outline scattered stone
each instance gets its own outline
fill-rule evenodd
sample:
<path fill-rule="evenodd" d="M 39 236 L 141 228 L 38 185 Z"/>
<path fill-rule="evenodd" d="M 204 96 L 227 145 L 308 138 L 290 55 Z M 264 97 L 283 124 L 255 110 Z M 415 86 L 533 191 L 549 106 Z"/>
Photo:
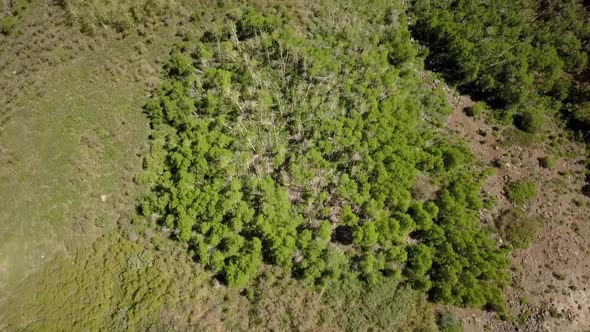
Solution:
<path fill-rule="evenodd" d="M 216 289 L 220 288 L 221 286 L 220 281 L 215 278 L 213 278 L 213 288 Z"/>

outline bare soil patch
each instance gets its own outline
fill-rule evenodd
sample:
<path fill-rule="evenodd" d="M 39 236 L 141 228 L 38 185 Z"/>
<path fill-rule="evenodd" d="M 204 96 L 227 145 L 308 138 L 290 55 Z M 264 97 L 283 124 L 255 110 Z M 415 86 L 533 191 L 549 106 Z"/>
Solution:
<path fill-rule="evenodd" d="M 485 164 L 497 166 L 497 172 L 486 180 L 483 189 L 489 197 L 496 198 L 496 207 L 492 210 L 482 210 L 480 214 L 483 226 L 492 226 L 494 221 L 502 211 L 512 206 L 505 196 L 504 187 L 510 181 L 526 179 L 536 182 L 538 189 L 538 196 L 523 206 L 527 213 L 541 217 L 543 222 L 532 245 L 528 249 L 514 251 L 512 255 L 513 265 L 511 273 L 512 281 L 505 293 L 513 321 L 498 321 L 494 314 L 476 310 L 456 309 L 455 313 L 462 319 L 465 331 L 578 331 L 590 329 L 590 254 L 590 230 L 587 225 L 590 220 L 590 200 L 580 191 L 584 184 L 584 146 L 574 143 L 558 147 L 558 151 L 551 151 L 549 146 L 539 143 L 522 146 L 502 135 L 509 129 L 491 125 L 466 115 L 464 109 L 475 104 L 469 97 L 460 95 L 445 86 L 445 91 L 454 111 L 448 118 L 447 127 L 463 139 L 474 155 Z M 547 169 L 540 166 L 538 159 L 555 152 L 573 157 L 561 157 L 553 169 Z M 550 132 L 558 132 L 562 130 L 551 124 Z"/>

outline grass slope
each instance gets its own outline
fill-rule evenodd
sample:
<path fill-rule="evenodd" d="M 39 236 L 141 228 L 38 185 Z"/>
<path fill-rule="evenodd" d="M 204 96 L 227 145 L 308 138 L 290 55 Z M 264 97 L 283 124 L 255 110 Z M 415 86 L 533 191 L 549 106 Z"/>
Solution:
<path fill-rule="evenodd" d="M 239 331 L 298 330 L 303 331 L 370 330 L 434 330 L 433 316 L 425 297 L 417 292 L 388 283 L 368 288 L 353 279 L 339 287 L 316 292 L 289 278 L 276 277 L 278 271 L 269 268 L 246 297 L 240 290 L 211 283 L 211 275 L 193 263 L 175 243 L 159 237 L 130 241 L 116 233 L 99 238 L 91 248 L 77 250 L 73 257 L 57 256 L 47 269 L 29 279 L 29 284 L 20 286 L 19 296 L 11 299 L 0 323 L 0 328 L 7 330 L 60 331 L 64 330 L 157 331 L 234 330 Z"/>
<path fill-rule="evenodd" d="M 13 36 L 2 37 L 0 55 L 3 72 L 0 85 L 4 91 L 0 130 L 0 256 L 1 293 L 14 286 L 33 271 L 37 270 L 58 251 L 64 252 L 78 245 L 88 245 L 90 241 L 106 231 L 114 229 L 117 220 L 133 212 L 136 191 L 132 179 L 141 165 L 139 154 L 144 147 L 148 128 L 147 122 L 140 110 L 146 94 L 147 84 L 154 73 L 151 68 L 157 56 L 165 52 L 168 29 L 162 28 L 156 36 L 158 42 L 156 47 L 138 49 L 142 39 L 137 36 L 121 40 L 109 32 L 104 36 L 92 39 L 79 33 L 77 29 L 63 24 L 64 15 L 59 8 L 35 1 L 18 22 L 17 31 Z"/>

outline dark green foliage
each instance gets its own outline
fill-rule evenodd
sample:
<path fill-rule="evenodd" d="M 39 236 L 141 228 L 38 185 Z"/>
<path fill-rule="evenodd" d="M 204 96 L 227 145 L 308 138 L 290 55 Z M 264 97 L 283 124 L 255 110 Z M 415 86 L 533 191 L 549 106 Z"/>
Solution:
<path fill-rule="evenodd" d="M 18 19 L 14 16 L 8 16 L 0 18 L 0 33 L 4 34 L 5 35 L 10 35 L 14 30 L 16 26 L 17 20 Z"/>
<path fill-rule="evenodd" d="M 540 224 L 538 219 L 528 215 L 522 210 L 518 208 L 515 208 L 504 212 L 496 222 L 496 226 L 501 237 L 509 242 L 515 247 L 524 249 L 528 247 L 532 242 Z"/>
<path fill-rule="evenodd" d="M 505 269 L 509 263 L 506 257 L 507 249 L 498 249 L 485 231 L 479 228 L 479 219 L 475 209 L 483 207 L 478 191 L 478 184 L 471 181 L 466 174 L 461 173 L 452 181 L 447 189 L 442 190 L 437 201 L 438 211 L 437 223 L 417 233 L 423 243 L 434 249 L 432 267 L 429 273 L 433 286 L 429 292 L 432 298 L 437 301 L 459 305 L 478 307 L 484 305 L 492 306 L 501 312 L 505 311 L 501 295 L 501 289 L 504 285 L 507 277 Z M 485 280 L 496 280 L 492 283 L 485 282 Z"/>
<path fill-rule="evenodd" d="M 397 29 L 396 33 L 390 35 L 392 47 L 388 56 L 389 62 L 395 66 L 400 67 L 404 64 L 415 59 L 417 54 L 417 49 L 414 47 L 408 47 L 411 37 L 410 32 L 406 29 Z M 386 19 L 386 23 L 391 24 L 394 26 L 407 26 L 407 21 L 405 15 L 398 15 L 395 10 L 392 10 Z"/>
<path fill-rule="evenodd" d="M 587 103 L 580 104 L 577 108 L 575 112 L 575 119 L 578 121 L 582 123 L 586 126 L 590 127 L 590 102 L 585 102 Z"/>
<path fill-rule="evenodd" d="M 245 286 L 252 278 L 256 274 L 261 261 L 262 246 L 261 241 L 257 238 L 253 238 L 248 249 L 244 250 L 248 253 L 242 252 L 240 256 L 236 257 L 236 256 L 229 260 L 225 269 L 225 278 L 229 286 L 240 287 Z M 242 246 L 240 242 L 233 251 L 229 246 L 230 252 L 238 253 Z M 231 242 L 231 238 L 226 241 Z"/>
<path fill-rule="evenodd" d="M 64 8 L 70 21 L 79 23 L 83 32 L 92 33 L 99 27 L 108 27 L 112 28 L 118 32 L 123 32 L 140 23 L 147 24 L 152 19 L 176 13 L 182 10 L 178 1 L 162 0 L 121 0 L 115 1 L 93 0 L 64 0 L 59 2 Z"/>
<path fill-rule="evenodd" d="M 481 102 L 478 102 L 473 105 L 465 110 L 466 115 L 471 116 L 469 117 L 479 118 L 485 109 L 485 104 Z"/>
<path fill-rule="evenodd" d="M 168 71 L 168 74 L 173 77 L 182 78 L 186 79 L 192 75 L 194 71 L 194 68 L 192 64 L 192 60 L 188 57 L 178 52 L 174 52 L 171 56 L 169 63 L 165 66 Z"/>
<path fill-rule="evenodd" d="M 544 122 L 543 115 L 538 111 L 527 110 L 522 113 L 516 115 L 515 119 L 514 119 L 516 127 L 525 132 L 533 134 L 538 132 L 542 129 Z"/>
<path fill-rule="evenodd" d="M 590 102 L 586 101 L 589 99 L 587 95 L 582 97 L 585 101 L 571 107 L 573 110 L 570 115 L 571 119 L 571 127 L 579 130 L 582 134 L 585 139 L 590 139 Z M 586 83 L 589 85 L 588 90 L 588 94 L 590 94 L 590 84 Z"/>
<path fill-rule="evenodd" d="M 252 9 L 248 9 L 237 23 L 237 32 L 240 39 L 246 39 L 251 37 L 259 33 L 266 32 L 270 32 L 282 24 L 282 20 L 280 17 L 273 15 L 266 15 L 256 11 Z"/>
<path fill-rule="evenodd" d="M 493 106 L 507 109 L 513 107 L 529 109 L 531 104 L 540 109 L 533 111 L 517 112 L 522 118 L 519 126 L 529 132 L 536 131 L 546 115 L 561 107 L 561 102 L 575 97 L 574 85 L 577 75 L 586 67 L 589 48 L 590 32 L 588 14 L 581 1 L 494 0 L 486 2 L 466 0 L 438 1 L 414 0 L 411 8 L 414 36 L 429 47 L 428 64 L 463 89 L 478 97 L 482 97 Z"/>
<path fill-rule="evenodd" d="M 350 13 L 348 6 L 335 5 L 341 18 L 356 21 L 355 25 L 332 21 L 309 25 L 314 37 L 303 35 L 285 14 L 249 9 L 218 17 L 219 26 L 237 26 L 226 33 L 206 32 L 202 37 L 175 49 L 165 67 L 167 78 L 144 107 L 152 123 L 152 149 L 137 180 L 151 189 L 141 204 L 142 213 L 170 230 L 173 237 L 188 244 L 197 261 L 232 286 L 243 287 L 256 275 L 263 260 L 312 284 L 326 285 L 351 276 L 376 285 L 384 278 L 398 282 L 405 279 L 416 288 L 429 293 L 434 300 L 461 305 L 479 306 L 490 304 L 502 310 L 501 288 L 505 283 L 506 254 L 480 228 L 476 210 L 482 207 L 479 191 L 481 174 L 472 170 L 473 156 L 461 145 L 450 143 L 421 123 L 424 113 L 445 114 L 451 110 L 441 89 L 433 91 L 422 84 L 414 70 L 403 70 L 419 64 L 407 29 L 398 23 L 405 20 L 401 7 L 383 2 L 369 8 L 360 6 Z M 414 201 L 411 193 L 418 171 L 434 180 L 441 191 L 422 201 Z M 357 21 L 359 14 L 372 18 Z"/>
<path fill-rule="evenodd" d="M 533 198 L 537 195 L 537 188 L 535 183 L 530 181 L 526 181 L 516 181 L 508 183 L 505 188 L 506 195 L 511 202 L 515 205 L 521 205 L 527 202 Z"/>

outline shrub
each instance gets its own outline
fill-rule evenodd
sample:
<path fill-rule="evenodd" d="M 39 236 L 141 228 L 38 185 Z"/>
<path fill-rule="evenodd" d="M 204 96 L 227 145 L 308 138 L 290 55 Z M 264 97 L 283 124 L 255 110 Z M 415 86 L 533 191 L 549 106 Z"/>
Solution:
<path fill-rule="evenodd" d="M 396 66 L 400 66 L 405 63 L 415 59 L 418 52 L 416 47 L 413 46 L 410 42 L 410 34 L 407 30 L 403 30 L 399 29 L 397 33 L 393 34 L 392 49 L 388 56 L 390 63 Z M 406 25 L 407 21 L 405 15 L 397 15 L 397 19 L 401 20 L 400 24 Z"/>
<path fill-rule="evenodd" d="M 92 33 L 96 28 L 102 26 L 107 26 L 119 32 L 125 31 L 129 29 L 134 25 L 138 23 L 144 23 L 150 18 L 159 17 L 179 11 L 179 6 L 174 0 L 121 0 L 117 1 L 91 0 L 64 0 L 62 3 L 70 20 L 76 22 L 80 23 L 83 32 Z"/>
<path fill-rule="evenodd" d="M 483 205 L 485 209 L 491 210 L 492 209 L 496 206 L 497 202 L 494 196 L 486 196 L 483 201 Z"/>
<path fill-rule="evenodd" d="M 433 114 L 438 114 L 447 115 L 451 114 L 453 110 L 448 103 L 447 98 L 443 89 L 439 88 L 434 90 L 433 90 L 431 94 L 426 95 L 424 102 L 428 110 Z"/>
<path fill-rule="evenodd" d="M 5 35 L 7 35 L 11 34 L 14 30 L 16 26 L 17 19 L 13 16 L 5 16 L 7 17 L 0 18 L 0 32 Z"/>
<path fill-rule="evenodd" d="M 513 127 L 507 127 L 502 133 L 502 144 L 508 146 L 518 145 L 521 146 L 529 146 L 538 142 L 540 138 L 537 135 L 523 131 Z"/>
<path fill-rule="evenodd" d="M 483 112 L 485 108 L 485 104 L 481 102 L 477 102 L 472 106 L 465 109 L 466 116 L 467 115 L 471 117 L 478 118 L 479 118 Z"/>
<path fill-rule="evenodd" d="M 514 121 L 514 115 L 512 111 L 508 110 L 497 110 L 491 114 L 490 120 L 493 123 L 501 125 L 509 125 L 513 123 Z"/>
<path fill-rule="evenodd" d="M 507 184 L 504 189 L 509 200 L 515 205 L 521 205 L 527 202 L 531 199 L 535 197 L 537 193 L 537 189 L 536 184 L 530 181 L 515 181 Z"/>
<path fill-rule="evenodd" d="M 528 247 L 532 242 L 536 233 L 540 223 L 538 219 L 528 215 L 520 208 L 515 208 L 504 212 L 496 222 L 496 227 L 501 237 L 509 242 L 515 247 L 523 249 Z"/>
<path fill-rule="evenodd" d="M 547 156 L 539 158 L 539 163 L 541 167 L 548 169 L 554 169 L 556 165 L 556 161 L 555 157 L 548 155 Z"/>
<path fill-rule="evenodd" d="M 240 21 L 237 22 L 237 32 L 240 39 L 245 39 L 249 38 L 253 36 L 259 32 L 269 32 L 273 30 L 281 24 L 281 18 L 273 15 L 265 15 L 256 11 L 252 10 L 247 10 L 242 17 Z"/>
<path fill-rule="evenodd" d="M 458 319 L 451 313 L 448 311 L 438 312 L 437 319 L 437 324 L 441 332 L 462 332 L 462 322 Z"/>
<path fill-rule="evenodd" d="M 574 112 L 574 118 L 579 121 L 589 126 L 590 126 L 590 102 L 586 102 L 579 105 L 577 105 L 577 107 Z"/>
<path fill-rule="evenodd" d="M 571 122 L 570 124 L 572 128 L 577 130 L 581 132 L 586 138 L 586 139 L 590 138 L 590 102 L 587 102 L 576 105 L 575 108 L 571 114 Z"/>
<path fill-rule="evenodd" d="M 514 123 L 517 128 L 528 133 L 536 133 L 540 131 L 543 127 L 544 123 L 544 117 L 540 112 L 536 111 L 527 110 L 517 115 L 514 120 Z"/>

